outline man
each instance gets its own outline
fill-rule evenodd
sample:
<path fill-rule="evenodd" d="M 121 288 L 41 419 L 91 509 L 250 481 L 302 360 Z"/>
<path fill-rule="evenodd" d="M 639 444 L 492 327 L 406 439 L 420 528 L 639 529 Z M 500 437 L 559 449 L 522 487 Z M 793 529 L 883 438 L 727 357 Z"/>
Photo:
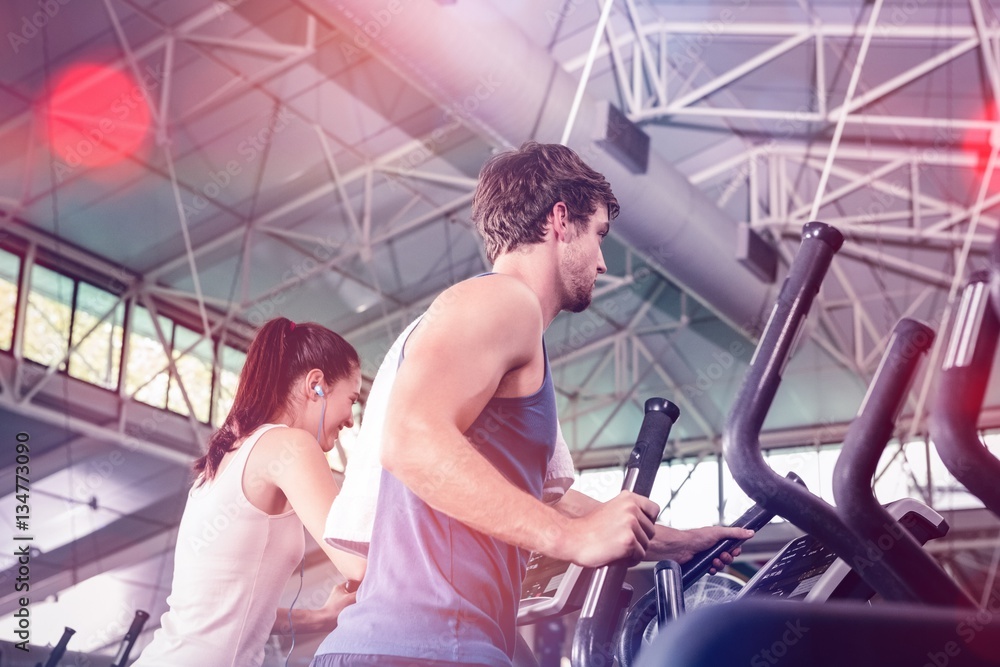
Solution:
<path fill-rule="evenodd" d="M 363 421 L 347 465 L 345 480 L 327 516 L 324 538 L 330 544 L 362 558 L 352 562 L 353 568 L 343 573 L 356 581 L 363 578 L 373 530 L 382 469 L 380 460 L 385 413 L 389 406 L 389 396 L 395 377 L 403 345 L 421 318 L 417 318 L 406 327 L 388 350 L 372 384 L 365 408 Z M 542 500 L 566 515 L 578 516 L 593 510 L 600 502 L 570 487 L 574 484 L 575 470 L 570 450 L 557 423 L 556 440 L 543 483 Z M 747 539 L 753 532 L 716 527 L 681 530 L 658 524 L 643 560 L 654 561 L 669 559 L 684 563 L 696 553 L 726 538 Z M 740 552 L 739 547 L 714 562 L 713 574 L 733 561 Z"/>
<path fill-rule="evenodd" d="M 495 157 L 483 168 L 472 209 L 495 272 L 461 282 L 442 293 L 404 339 L 382 423 L 381 484 L 366 576 L 358 595 L 358 603 L 341 613 L 338 629 L 321 644 L 313 665 L 509 665 L 514 648 L 516 610 L 528 549 L 586 566 L 644 557 L 653 536 L 657 505 L 628 491 L 603 504 L 573 492 L 553 506 L 541 502 L 546 470 L 557 439 L 555 395 L 541 336 L 560 311 L 580 312 L 589 306 L 597 276 L 607 271 L 600 246 L 620 208 L 606 180 L 563 146 L 531 143 Z M 733 532 L 715 528 L 700 544 L 681 539 L 688 555 Z"/>

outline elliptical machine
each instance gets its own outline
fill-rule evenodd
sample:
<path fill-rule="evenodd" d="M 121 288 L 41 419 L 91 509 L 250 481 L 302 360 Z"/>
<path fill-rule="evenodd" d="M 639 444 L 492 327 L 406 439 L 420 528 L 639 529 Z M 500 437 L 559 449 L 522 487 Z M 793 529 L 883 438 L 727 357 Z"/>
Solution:
<path fill-rule="evenodd" d="M 841 601 L 817 606 L 745 599 L 727 605 L 702 609 L 678 620 L 639 658 L 641 667 L 731 664 L 774 665 L 781 659 L 785 664 L 878 666 L 904 664 L 946 666 L 995 665 L 1000 654 L 1000 619 L 987 609 L 988 618 L 920 548 L 907 532 L 894 527 L 872 495 L 870 474 L 892 431 L 892 424 L 918 360 L 933 338 L 929 329 L 909 320 L 901 322 L 866 398 L 861 416 L 852 424 L 834 477 L 838 510 L 793 484 L 788 484 L 767 467 L 760 452 L 759 433 L 797 333 L 842 237 L 836 230 L 819 222 L 807 224 L 802 247 L 793 263 L 731 413 L 724 439 L 726 459 L 737 482 L 754 500 L 784 516 L 826 544 L 854 569 L 888 603 L 871 607 Z"/>
<path fill-rule="evenodd" d="M 920 358 L 933 340 L 933 332 L 915 320 L 899 322 L 858 417 L 849 431 L 835 477 L 835 490 L 840 508 L 835 510 L 793 480 L 783 480 L 764 465 L 759 446 L 759 431 L 778 386 L 781 373 L 799 329 L 832 258 L 844 239 L 837 230 L 821 223 L 810 223 L 740 392 L 727 429 L 727 459 L 738 482 L 758 504 L 749 514 L 767 522 L 774 511 L 807 530 L 807 535 L 790 543 L 743 588 L 739 610 L 757 605 L 750 598 L 763 597 L 817 601 L 844 599 L 867 600 L 880 593 L 884 599 L 974 610 L 974 604 L 919 546 L 947 532 L 947 524 L 936 512 L 912 499 L 903 499 L 883 508 L 871 494 L 871 474 L 892 432 L 894 421 Z M 681 594 L 686 584 L 708 569 L 691 568 L 688 573 L 667 561 L 656 566 L 655 587 L 627 612 L 618 650 L 619 665 L 632 665 L 647 624 L 654 618 L 662 624 L 683 612 Z M 600 621 L 579 626 L 574 645 L 574 665 L 611 664 L 607 649 L 621 606 L 631 592 L 623 593 L 620 581 L 604 581 L 604 591 L 590 594 L 588 600 L 604 600 L 591 614 Z M 887 637 L 902 637 L 915 630 L 931 638 L 947 634 L 947 622 L 909 606 L 871 621 Z M 800 641 L 807 631 L 766 611 L 750 613 L 748 624 L 771 622 L 780 638 L 754 655 L 734 653 L 738 660 L 770 659 Z M 838 636 L 838 624 L 850 624 L 857 606 L 843 612 L 834 605 L 819 614 L 816 627 Z M 896 656 L 866 648 L 867 658 L 845 653 L 860 664 L 896 664 Z M 712 650 L 746 645 L 716 638 L 708 646 Z M 815 615 L 814 606 L 792 605 L 795 613 Z M 859 632 L 871 643 L 868 620 L 863 618 Z M 665 632 L 674 638 L 687 636 L 679 627 Z M 812 655 L 808 664 L 837 664 Z M 716 664 L 715 659 L 702 657 L 688 664 Z M 977 646 L 992 641 L 992 633 L 981 634 Z M 731 605 L 700 613 L 727 614 Z M 943 641 L 946 657 L 959 646 Z M 714 555 L 702 554 L 701 563 L 710 563 Z M 717 544 L 715 554 L 734 546 Z"/>
<path fill-rule="evenodd" d="M 906 498 L 882 508 L 870 494 L 870 479 L 879 455 L 892 432 L 894 418 L 920 358 L 933 339 L 933 332 L 913 319 L 899 322 L 857 419 L 849 432 L 835 478 L 841 495 L 847 497 L 841 510 L 871 516 L 865 542 L 843 525 L 835 510 L 810 494 L 804 486 L 778 477 L 768 468 L 755 474 L 756 510 L 770 514 L 787 505 L 785 516 L 807 530 L 807 534 L 790 542 L 748 582 L 736 598 L 775 598 L 813 602 L 833 600 L 869 600 L 880 592 L 891 599 L 919 599 L 936 595 L 937 589 L 900 592 L 896 581 L 884 579 L 887 565 L 876 545 L 892 547 L 896 542 L 904 543 L 893 550 L 897 560 L 914 559 L 907 566 L 931 581 L 946 579 L 946 594 L 963 594 L 919 547 L 925 542 L 945 535 L 949 526 L 937 512 L 913 499 Z M 843 240 L 838 231 L 821 223 L 806 225 L 803 242 L 742 389 L 727 434 L 759 450 L 758 434 L 780 380 L 780 372 L 829 262 Z M 645 595 L 626 615 L 618 656 L 619 665 L 632 666 L 650 619 L 649 598 L 656 590 Z M 816 537 L 808 527 L 828 522 L 835 527 L 838 550 Z M 673 608 L 661 600 L 654 609 Z M 891 534 L 887 544 L 880 534 L 881 530 Z M 665 620 L 661 613 L 657 621 L 662 629 Z M 905 550 L 911 546 L 920 553 Z"/>

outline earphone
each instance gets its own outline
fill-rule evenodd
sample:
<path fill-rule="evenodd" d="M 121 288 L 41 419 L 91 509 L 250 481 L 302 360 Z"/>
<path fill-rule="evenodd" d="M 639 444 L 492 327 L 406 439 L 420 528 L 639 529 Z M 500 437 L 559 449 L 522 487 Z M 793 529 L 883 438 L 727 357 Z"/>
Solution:
<path fill-rule="evenodd" d="M 321 412 L 319 424 L 317 430 L 316 439 L 319 443 L 322 432 L 323 423 L 325 419 L 326 401 L 324 400 L 321 405 Z M 318 384 L 313 387 L 315 393 L 320 397 L 325 397 L 325 394 L 322 388 Z"/>
<path fill-rule="evenodd" d="M 288 609 L 288 621 L 291 634 L 291 646 L 285 658 L 285 667 L 287 667 L 290 656 L 295 646 L 295 632 L 294 625 L 292 621 L 292 611 L 301 591 L 304 577 L 304 565 L 305 561 L 304 556 L 300 563 L 300 579 L 299 588 L 294 599 Z M 325 419 L 326 401 L 323 401 L 321 405 L 321 414 L 316 437 L 318 443 L 322 432 L 323 423 Z M 317 384 L 312 388 L 319 397 L 324 398 L 325 394 L 321 386 Z"/>
<path fill-rule="evenodd" d="M 285 659 L 284 667 L 288 667 L 288 661 L 295 646 L 295 631 L 292 619 L 292 611 L 302 589 L 304 578 L 304 567 L 305 559 L 304 555 L 300 562 L 300 583 L 294 599 L 288 609 L 288 620 L 291 637 L 291 645 Z"/>
<path fill-rule="evenodd" d="M 299 589 L 295 594 L 295 598 L 288 607 L 288 627 L 291 631 L 292 635 L 292 644 L 288 651 L 288 655 L 285 656 L 285 667 L 288 667 L 288 660 L 292 655 L 292 651 L 295 650 L 295 626 L 292 622 L 292 610 L 295 606 L 295 602 L 299 599 L 299 595 L 302 591 L 302 581 L 305 577 L 306 571 L 306 560 L 304 555 L 302 561 L 299 565 Z M 319 438 L 323 433 L 323 422 L 326 417 L 326 401 L 323 401 L 319 413 L 319 426 L 316 427 L 316 442 L 319 442 Z M 312 390 L 321 398 L 327 397 L 323 391 L 323 387 L 316 385 Z"/>

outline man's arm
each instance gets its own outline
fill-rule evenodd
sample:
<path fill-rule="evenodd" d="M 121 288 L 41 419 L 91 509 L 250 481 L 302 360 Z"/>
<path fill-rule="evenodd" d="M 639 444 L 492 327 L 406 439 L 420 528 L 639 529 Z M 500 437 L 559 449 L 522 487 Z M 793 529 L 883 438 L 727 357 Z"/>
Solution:
<path fill-rule="evenodd" d="M 626 492 L 584 517 L 567 517 L 511 484 L 463 435 L 493 396 L 508 373 L 526 367 L 539 353 L 543 329 L 541 309 L 533 292 L 513 277 L 495 275 L 461 283 L 439 296 L 408 340 L 392 392 L 383 435 L 382 465 L 431 507 L 503 541 L 584 565 L 601 565 L 620 558 L 641 558 L 646 548 L 658 508 L 649 500 Z M 525 396 L 536 390 L 538 385 L 523 392 Z"/>
<path fill-rule="evenodd" d="M 740 528 L 714 526 L 685 530 L 679 530 L 656 523 L 654 534 L 643 559 L 653 561 L 668 559 L 676 561 L 680 564 L 686 563 L 697 553 L 709 548 L 718 542 L 727 538 L 747 539 L 753 535 L 753 531 Z M 573 517 L 585 516 L 601 506 L 601 502 L 587 495 L 570 488 L 553 507 L 562 514 Z M 713 561 L 714 571 L 722 569 L 741 553 L 738 547 L 730 552 L 725 553 Z"/>

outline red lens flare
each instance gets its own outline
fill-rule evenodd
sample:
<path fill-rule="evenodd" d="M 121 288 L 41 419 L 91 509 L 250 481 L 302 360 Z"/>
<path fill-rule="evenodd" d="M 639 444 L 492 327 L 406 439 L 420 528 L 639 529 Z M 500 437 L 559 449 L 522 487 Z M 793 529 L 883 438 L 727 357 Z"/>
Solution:
<path fill-rule="evenodd" d="M 973 189 L 975 193 L 981 185 L 982 179 L 986 177 L 991 153 L 994 149 L 994 143 L 1000 139 L 1000 127 L 997 123 L 997 113 L 995 103 L 991 100 L 987 100 L 982 109 L 972 116 L 971 120 L 984 121 L 993 125 L 993 129 L 970 129 L 965 131 L 961 139 L 961 149 L 965 152 L 976 156 L 976 163 L 971 172 Z M 997 192 L 1000 179 L 997 174 L 990 174 L 991 178 L 989 192 Z"/>
<path fill-rule="evenodd" d="M 55 82 L 48 105 L 49 116 L 41 118 L 39 126 L 52 149 L 70 169 L 101 167 L 116 164 L 133 155 L 143 144 L 149 132 L 151 115 L 142 86 L 126 73 L 99 64 L 77 64 L 64 71 Z"/>

